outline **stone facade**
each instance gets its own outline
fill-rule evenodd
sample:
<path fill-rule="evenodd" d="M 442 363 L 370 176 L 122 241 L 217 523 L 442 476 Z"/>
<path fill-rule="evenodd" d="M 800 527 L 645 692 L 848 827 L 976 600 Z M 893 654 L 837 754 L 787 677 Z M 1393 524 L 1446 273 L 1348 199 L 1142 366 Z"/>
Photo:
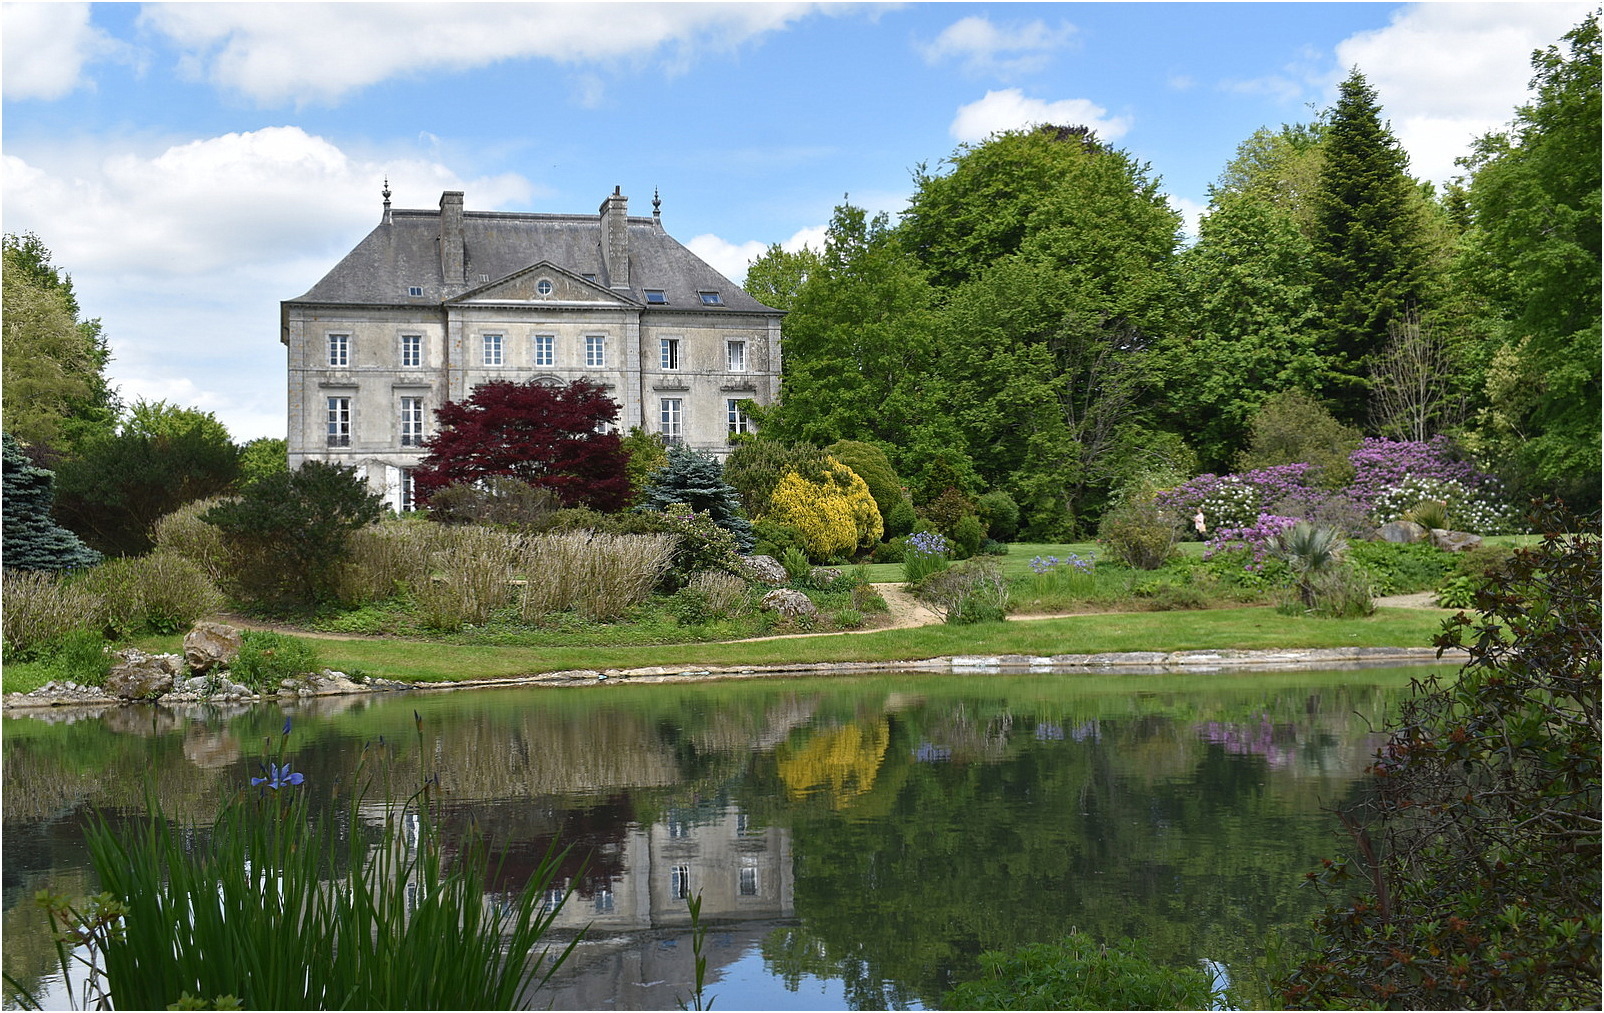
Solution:
<path fill-rule="evenodd" d="M 651 217 L 629 217 L 626 198 L 615 188 L 593 216 L 464 211 L 462 192 L 447 191 L 434 211 L 391 209 L 386 189 L 382 222 L 311 291 L 281 304 L 282 339 L 288 350 L 288 443 L 291 468 L 313 459 L 357 467 L 398 511 L 411 508 L 409 471 L 423 456 L 418 444 L 432 432 L 435 409 L 494 379 L 565 384 L 581 377 L 604 385 L 620 406 L 619 428 L 635 427 L 722 457 L 729 452 L 729 435 L 749 428 L 738 402 L 772 403 L 779 393 L 781 312 L 761 304 L 665 233 L 656 200 Z"/>

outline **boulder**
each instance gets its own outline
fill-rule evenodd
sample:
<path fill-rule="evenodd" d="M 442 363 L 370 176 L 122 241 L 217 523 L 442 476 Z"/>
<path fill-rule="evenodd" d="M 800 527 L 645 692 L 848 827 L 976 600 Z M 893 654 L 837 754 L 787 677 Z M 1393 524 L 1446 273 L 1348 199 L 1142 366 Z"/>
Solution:
<path fill-rule="evenodd" d="M 834 584 L 842 575 L 841 570 L 837 568 L 825 567 L 812 567 L 809 572 L 809 581 L 816 588 L 826 588 Z"/>
<path fill-rule="evenodd" d="M 816 606 L 803 592 L 790 589 L 777 589 L 766 594 L 761 601 L 762 608 L 777 612 L 787 618 L 812 617 L 818 614 Z"/>
<path fill-rule="evenodd" d="M 788 581 L 789 575 L 781 564 L 771 556 L 764 555 L 742 557 L 741 564 L 742 573 L 747 579 L 770 585 L 782 585 Z"/>
<path fill-rule="evenodd" d="M 1482 544 L 1483 540 L 1481 536 L 1469 533 L 1439 529 L 1431 529 L 1430 536 L 1432 541 L 1438 548 L 1451 552 L 1461 552 L 1477 548 Z"/>
<path fill-rule="evenodd" d="M 116 658 L 106 678 L 105 689 L 112 695 L 125 700 L 150 699 L 164 695 L 172 689 L 175 677 L 185 672 L 184 658 L 175 654 L 149 655 L 131 648 L 115 653 Z"/>
<path fill-rule="evenodd" d="M 1427 529 L 1415 522 L 1404 520 L 1396 520 L 1380 527 L 1376 532 L 1375 537 L 1380 540 L 1389 542 L 1406 544 L 1424 540 L 1427 536 Z"/>
<path fill-rule="evenodd" d="M 196 623 L 185 637 L 183 647 L 185 661 L 192 672 L 198 675 L 206 673 L 220 667 L 226 667 L 237 657 L 242 645 L 242 635 L 239 630 L 221 623 L 205 621 Z"/>

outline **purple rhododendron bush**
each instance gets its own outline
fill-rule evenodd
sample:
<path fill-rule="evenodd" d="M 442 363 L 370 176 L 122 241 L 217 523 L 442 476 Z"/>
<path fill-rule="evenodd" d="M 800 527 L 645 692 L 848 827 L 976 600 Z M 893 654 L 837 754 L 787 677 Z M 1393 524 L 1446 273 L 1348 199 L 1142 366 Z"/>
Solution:
<path fill-rule="evenodd" d="M 1359 538 L 1430 503 L 1440 505 L 1455 530 L 1485 535 L 1521 532 L 1518 512 L 1509 505 L 1500 482 L 1454 454 L 1450 441 L 1440 436 L 1428 441 L 1400 441 L 1367 437 L 1349 457 L 1354 476 L 1338 489 L 1322 488 L 1313 481 L 1315 469 L 1309 464 L 1288 464 L 1225 475 L 1206 473 L 1159 494 L 1158 505 L 1192 519 L 1196 535 L 1209 539 L 1211 551 L 1248 548 L 1257 552 L 1274 536 L 1300 519 L 1336 529 Z"/>

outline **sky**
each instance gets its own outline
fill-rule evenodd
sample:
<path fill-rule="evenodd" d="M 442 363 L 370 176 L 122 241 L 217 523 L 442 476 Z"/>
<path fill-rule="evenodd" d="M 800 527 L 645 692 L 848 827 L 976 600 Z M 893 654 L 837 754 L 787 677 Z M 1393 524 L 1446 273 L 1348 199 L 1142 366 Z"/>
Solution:
<path fill-rule="evenodd" d="M 1356 66 L 1371 83 L 1418 179 L 1447 182 L 1474 137 L 1503 127 L 1528 96 L 1531 51 L 1553 44 L 1590 13 L 1590 3 L 1556 3 L 1108 3 L 740 4 L 4 3 L 0 18 L 0 220 L 6 233 L 35 232 L 72 277 L 84 316 L 101 318 L 114 358 L 108 370 L 125 401 L 162 400 L 215 413 L 238 441 L 285 434 L 286 369 L 277 304 L 305 293 L 379 222 L 386 178 L 397 208 L 436 208 L 443 189 L 464 189 L 469 210 L 592 213 L 617 185 L 643 215 L 659 192 L 665 229 L 735 281 L 770 244 L 819 246 L 833 208 L 844 200 L 895 216 L 905 208 L 919 167 L 937 173 L 960 145 L 1040 122 L 1085 124 L 1145 164 L 1190 223 L 1207 207 L 1209 185 L 1255 129 L 1309 121 L 1335 101 L 1337 84 Z"/>

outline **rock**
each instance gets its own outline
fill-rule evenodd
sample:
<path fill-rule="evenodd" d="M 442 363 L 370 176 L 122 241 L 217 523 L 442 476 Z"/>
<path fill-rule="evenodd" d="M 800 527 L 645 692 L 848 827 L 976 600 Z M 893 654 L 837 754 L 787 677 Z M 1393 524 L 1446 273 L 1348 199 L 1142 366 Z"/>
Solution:
<path fill-rule="evenodd" d="M 744 576 L 751 580 L 771 585 L 782 585 L 788 581 L 789 576 L 783 566 L 770 555 L 744 556 L 741 561 Z"/>
<path fill-rule="evenodd" d="M 842 574 L 838 568 L 822 567 L 812 567 L 809 572 L 809 581 L 815 588 L 827 588 L 839 580 Z"/>
<path fill-rule="evenodd" d="M 817 608 L 809 598 L 802 592 L 790 589 L 779 589 L 767 593 L 762 600 L 762 608 L 778 612 L 786 618 L 809 617 L 818 615 Z"/>
<path fill-rule="evenodd" d="M 214 622 L 204 621 L 196 623 L 185 637 L 183 647 L 185 660 L 192 672 L 198 675 L 206 673 L 218 667 L 226 667 L 237 657 L 242 645 L 242 633 L 231 626 Z"/>
<path fill-rule="evenodd" d="M 1406 544 L 1424 540 L 1427 536 L 1427 530 L 1422 526 L 1414 522 L 1405 520 L 1396 520 L 1380 527 L 1375 534 L 1376 538 L 1383 541 Z"/>
<path fill-rule="evenodd" d="M 125 700 L 149 699 L 161 696 L 172 689 L 175 677 L 185 671 L 184 659 L 174 654 L 148 655 L 134 648 L 116 652 L 116 658 L 106 678 L 105 689 L 112 695 Z"/>
<path fill-rule="evenodd" d="M 1482 544 L 1483 540 L 1481 536 L 1464 532 L 1451 531 L 1440 529 L 1431 529 L 1430 536 L 1433 543 L 1439 548 L 1451 552 L 1461 552 L 1477 548 Z"/>

